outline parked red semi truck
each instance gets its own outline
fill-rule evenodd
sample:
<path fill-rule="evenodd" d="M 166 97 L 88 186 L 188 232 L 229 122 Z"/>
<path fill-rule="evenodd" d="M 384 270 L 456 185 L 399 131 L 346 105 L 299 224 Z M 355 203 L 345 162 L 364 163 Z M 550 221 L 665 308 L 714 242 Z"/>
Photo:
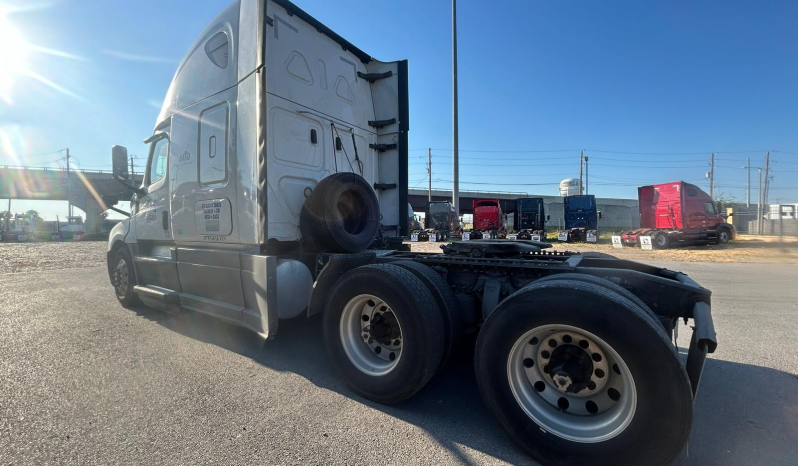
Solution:
<path fill-rule="evenodd" d="M 638 188 L 641 228 L 622 233 L 622 241 L 626 244 L 635 245 L 640 243 L 640 236 L 651 236 L 652 244 L 655 248 L 662 249 L 674 246 L 715 242 L 726 243 L 735 237 L 736 233 L 733 225 L 727 222 L 725 217 L 719 214 L 714 203 L 709 195 L 696 186 L 682 181 L 648 186 Z"/>
<path fill-rule="evenodd" d="M 497 230 L 497 236 L 503 238 L 507 236 L 506 226 L 503 212 L 498 199 L 479 199 L 473 201 L 473 231 L 478 232 L 489 233 L 493 230 Z"/>

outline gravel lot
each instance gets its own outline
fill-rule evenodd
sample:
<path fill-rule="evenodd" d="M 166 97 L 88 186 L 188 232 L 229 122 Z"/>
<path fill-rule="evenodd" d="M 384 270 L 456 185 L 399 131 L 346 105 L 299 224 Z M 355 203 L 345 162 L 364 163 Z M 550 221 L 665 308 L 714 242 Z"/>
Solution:
<path fill-rule="evenodd" d="M 621 249 L 615 249 L 605 240 L 598 244 L 574 243 L 559 243 L 555 240 L 549 240 L 554 250 L 565 251 L 598 251 L 611 254 L 620 258 L 641 261 L 661 260 L 668 261 L 697 262 L 754 263 L 771 263 L 798 264 L 798 238 L 792 237 L 785 237 L 783 242 L 779 242 L 779 238 L 774 236 L 753 236 L 743 235 L 737 240 L 733 241 L 726 245 L 713 244 L 709 245 L 693 246 L 661 250 L 644 251 L 637 247 L 625 247 Z M 440 243 L 419 242 L 411 244 L 412 250 L 423 252 L 440 252 Z"/>
<path fill-rule="evenodd" d="M 593 244 L 576 243 L 568 244 L 552 243 L 554 250 L 587 251 L 600 251 L 612 254 L 625 259 L 649 261 L 654 260 L 662 260 L 692 262 L 738 262 L 798 264 L 798 238 L 786 238 L 783 243 L 778 243 L 778 237 L 743 236 L 738 240 L 726 245 L 712 245 L 649 251 L 644 251 L 637 248 L 614 249 L 607 243 Z M 27 272 L 35 270 L 59 270 L 103 266 L 106 262 L 106 241 L 86 241 L 82 242 L 0 243 L 0 274 Z M 413 251 L 440 252 L 441 243 L 424 243 L 410 243 Z"/>
<path fill-rule="evenodd" d="M 70 242 L 10 243 L 0 242 L 0 274 L 27 272 L 35 270 L 58 270 L 101 266 L 106 264 L 106 253 L 107 241 L 88 241 L 86 242 Z"/>
<path fill-rule="evenodd" d="M 390 465 L 445 464 L 487 465 L 534 464 L 512 443 L 486 409 L 478 393 L 470 354 L 462 354 L 415 397 L 398 405 L 384 406 L 359 398 L 342 383 L 331 368 L 322 341 L 320 316 L 282 321 L 276 340 L 264 342 L 249 331 L 192 313 L 175 316 L 145 308 L 123 309 L 116 301 L 103 266 L 72 270 L 68 275 L 55 270 L 0 275 L 0 464 L 371 464 Z M 798 306 L 794 297 L 795 266 L 778 264 L 661 263 L 655 264 L 683 271 L 713 291 L 713 310 L 720 346 L 708 361 L 698 394 L 688 455 L 681 454 L 678 465 L 794 465 L 798 452 L 798 357 L 794 344 L 798 329 Z M 681 326 L 679 342 L 683 348 L 688 342 L 689 328 Z"/>

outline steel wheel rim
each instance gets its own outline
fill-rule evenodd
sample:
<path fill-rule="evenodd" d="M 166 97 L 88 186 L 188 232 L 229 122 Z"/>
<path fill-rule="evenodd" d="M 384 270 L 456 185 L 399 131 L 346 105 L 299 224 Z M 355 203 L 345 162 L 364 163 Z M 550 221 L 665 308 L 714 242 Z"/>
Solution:
<path fill-rule="evenodd" d="M 389 305 L 383 300 L 373 295 L 363 294 L 353 298 L 345 305 L 340 320 L 340 336 L 343 348 L 350 361 L 359 371 L 372 376 L 382 376 L 391 372 L 400 361 L 403 347 L 402 332 L 398 319 Z M 390 329 L 390 338 L 386 338 L 384 334 L 386 329 Z"/>
<path fill-rule="evenodd" d="M 663 247 L 665 246 L 667 241 L 665 236 L 663 235 L 658 235 L 656 239 L 657 244 L 659 247 Z"/>
<path fill-rule="evenodd" d="M 118 297 L 124 297 L 128 287 L 129 281 L 129 274 L 127 264 L 125 258 L 120 258 L 117 264 L 116 271 L 116 289 Z"/>
<path fill-rule="evenodd" d="M 628 367 L 615 350 L 594 334 L 573 326 L 553 324 L 533 328 L 519 338 L 510 351 L 507 364 L 508 381 L 514 397 L 524 412 L 544 430 L 565 439 L 581 443 L 593 443 L 606 441 L 622 433 L 631 423 L 636 409 L 637 397 L 634 381 Z M 576 347 L 588 354 L 593 364 L 589 381 L 595 383 L 594 389 L 584 388 L 577 392 L 564 391 L 577 380 L 563 375 L 563 371 L 551 375 L 549 366 L 556 357 L 562 359 L 561 354 L 567 352 L 576 354 L 576 350 L 568 346 Z M 582 340 L 587 342 L 586 351 L 582 344 Z M 551 346 L 550 340 L 557 345 Z"/>
<path fill-rule="evenodd" d="M 728 240 L 729 236 L 728 232 L 724 231 L 723 230 L 720 234 L 720 239 L 722 243 L 726 243 Z"/>

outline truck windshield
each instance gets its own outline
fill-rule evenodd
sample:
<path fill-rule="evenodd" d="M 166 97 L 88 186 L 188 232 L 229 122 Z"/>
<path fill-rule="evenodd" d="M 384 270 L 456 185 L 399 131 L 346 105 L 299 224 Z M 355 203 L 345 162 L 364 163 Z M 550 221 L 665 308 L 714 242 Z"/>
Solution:
<path fill-rule="evenodd" d="M 585 196 L 575 196 L 568 198 L 568 209 L 571 211 L 586 211 L 595 209 L 594 202 L 594 198 Z"/>
<path fill-rule="evenodd" d="M 429 209 L 430 215 L 433 222 L 438 223 L 447 223 L 448 221 L 450 208 L 448 203 L 441 204 L 430 204 Z"/>

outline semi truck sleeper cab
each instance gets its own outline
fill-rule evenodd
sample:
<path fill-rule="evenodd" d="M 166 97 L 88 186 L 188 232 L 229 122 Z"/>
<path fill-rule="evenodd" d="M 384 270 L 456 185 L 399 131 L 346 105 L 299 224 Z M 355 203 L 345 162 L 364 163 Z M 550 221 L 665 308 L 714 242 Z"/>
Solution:
<path fill-rule="evenodd" d="M 443 254 L 414 253 L 401 241 L 408 235 L 408 61 L 380 62 L 287 0 L 235 0 L 203 31 L 178 67 L 151 135 L 145 139 L 150 148 L 143 183 L 134 187 L 127 169 L 127 150 L 121 146 L 112 147 L 113 177 L 133 191 L 130 217 L 112 228 L 108 246 L 108 273 L 115 293 L 122 306 L 146 305 L 177 314 L 203 313 L 252 330 L 267 339 L 276 338 L 282 319 L 319 316 L 330 364 L 355 394 L 379 403 L 396 403 L 416 395 L 465 343 L 464 335 L 479 333 L 474 353 L 477 384 L 484 401 L 511 438 L 542 464 L 586 463 L 665 464 L 676 458 L 689 437 L 694 399 L 706 356 L 717 348 L 711 314 L 711 292 L 681 273 L 602 255 L 549 252 L 550 244 L 525 241 L 503 242 L 480 240 L 442 245 Z M 672 341 L 678 319 L 695 320 L 685 366 Z"/>

